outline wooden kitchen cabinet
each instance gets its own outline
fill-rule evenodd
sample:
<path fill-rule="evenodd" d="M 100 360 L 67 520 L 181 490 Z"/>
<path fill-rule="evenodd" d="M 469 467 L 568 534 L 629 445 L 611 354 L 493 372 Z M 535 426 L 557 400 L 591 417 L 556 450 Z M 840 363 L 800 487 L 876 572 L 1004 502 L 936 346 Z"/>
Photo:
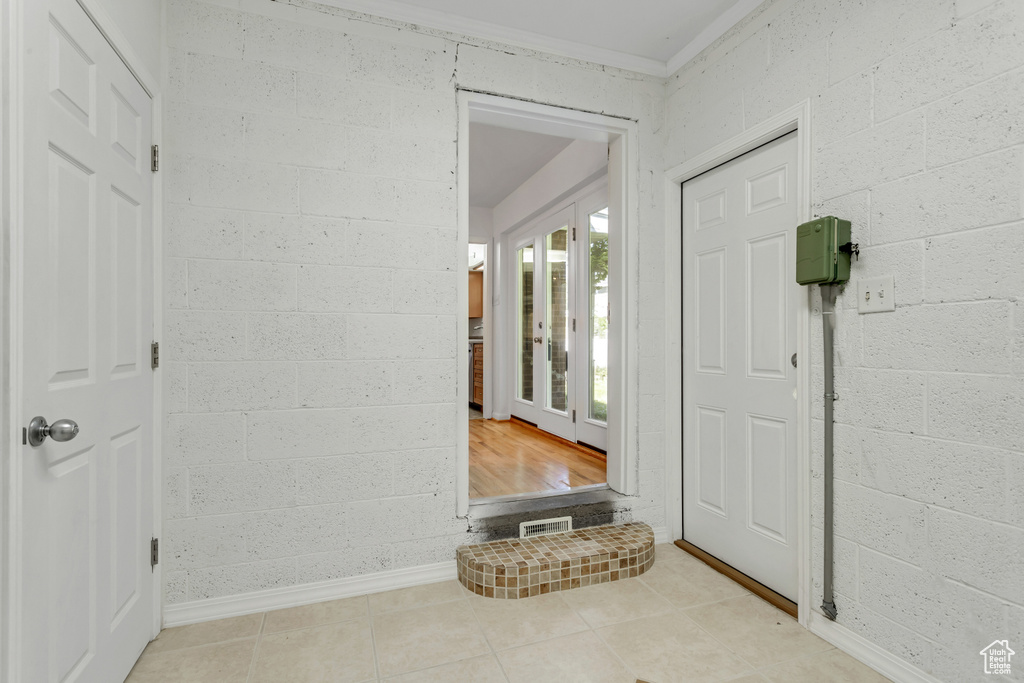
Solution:
<path fill-rule="evenodd" d="M 479 318 L 483 317 L 483 271 L 469 271 L 469 291 L 468 318 Z"/>
<path fill-rule="evenodd" d="M 473 381 L 472 382 L 472 402 L 478 405 L 482 406 L 483 400 L 483 375 L 484 343 L 473 343 L 472 366 Z"/>

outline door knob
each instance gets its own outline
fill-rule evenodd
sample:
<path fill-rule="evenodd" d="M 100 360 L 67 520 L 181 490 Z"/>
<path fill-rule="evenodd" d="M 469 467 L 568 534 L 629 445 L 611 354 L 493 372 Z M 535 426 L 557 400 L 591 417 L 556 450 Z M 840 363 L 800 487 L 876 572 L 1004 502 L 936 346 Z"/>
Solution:
<path fill-rule="evenodd" d="M 52 425 L 48 425 L 45 418 L 41 416 L 34 417 L 27 429 L 27 443 L 34 447 L 40 446 L 48 436 L 58 442 L 65 442 L 75 438 L 79 431 L 79 427 L 73 420 L 65 419 L 55 421 Z"/>
<path fill-rule="evenodd" d="M 543 343 L 543 338 L 541 337 L 534 337 L 533 339 L 534 343 L 538 344 Z"/>

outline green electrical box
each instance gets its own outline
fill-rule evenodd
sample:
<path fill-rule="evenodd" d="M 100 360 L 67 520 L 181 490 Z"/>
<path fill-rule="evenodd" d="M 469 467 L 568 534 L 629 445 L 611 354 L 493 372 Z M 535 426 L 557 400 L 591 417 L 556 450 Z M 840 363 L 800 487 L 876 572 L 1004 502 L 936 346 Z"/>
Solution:
<path fill-rule="evenodd" d="M 802 285 L 840 283 L 848 281 L 850 277 L 851 255 L 858 252 L 857 245 L 851 243 L 851 222 L 832 216 L 826 216 L 797 226 L 796 251 L 796 282 Z"/>

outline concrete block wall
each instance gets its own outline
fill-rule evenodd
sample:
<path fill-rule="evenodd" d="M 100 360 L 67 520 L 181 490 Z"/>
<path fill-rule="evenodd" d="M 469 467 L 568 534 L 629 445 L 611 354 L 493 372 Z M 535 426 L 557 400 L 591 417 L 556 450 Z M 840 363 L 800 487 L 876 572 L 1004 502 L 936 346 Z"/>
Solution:
<path fill-rule="evenodd" d="M 452 560 L 456 546 L 472 538 L 455 511 L 456 399 L 462 347 L 456 338 L 456 280 L 465 255 L 456 248 L 457 86 L 636 119 L 641 131 L 640 246 L 640 298 L 640 431 L 631 437 L 640 449 L 640 494 L 628 515 L 657 527 L 665 525 L 663 466 L 664 372 L 663 220 L 660 191 L 664 83 L 657 79 L 334 10 L 302 0 L 168 0 L 167 9 L 166 135 L 164 145 L 166 310 L 165 315 L 165 601 L 181 603 Z"/>
<path fill-rule="evenodd" d="M 997 638 L 1024 645 L 1024 307 L 1024 208 L 1021 201 L 1024 184 L 1024 4 L 1016 0 L 770 0 L 667 81 L 667 167 L 677 164 L 808 98 L 812 105 L 812 186 L 814 214 L 850 217 L 862 251 L 850 284 L 840 297 L 837 333 L 835 581 L 839 623 L 944 681 L 985 680 L 979 651 Z M 856 279 L 890 273 L 895 276 L 896 312 L 861 316 L 856 312 Z M 813 433 L 814 599 L 821 600 L 821 405 L 817 399 Z M 821 316 L 812 327 L 813 397 L 821 396 Z M 816 292 L 811 307 L 821 310 Z"/>

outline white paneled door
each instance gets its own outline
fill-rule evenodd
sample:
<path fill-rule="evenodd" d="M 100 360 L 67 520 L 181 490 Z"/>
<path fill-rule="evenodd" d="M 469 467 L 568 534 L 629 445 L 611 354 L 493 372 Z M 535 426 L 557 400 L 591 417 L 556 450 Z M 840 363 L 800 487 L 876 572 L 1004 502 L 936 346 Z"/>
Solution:
<path fill-rule="evenodd" d="M 797 140 L 793 132 L 683 184 L 683 520 L 683 538 L 795 602 L 798 578 L 796 512 L 796 370 L 792 362 L 796 348 L 796 313 L 804 292 L 794 279 L 795 259 Z"/>
<path fill-rule="evenodd" d="M 153 374 L 148 353 L 153 336 L 153 177 L 151 172 L 152 100 L 75 0 L 25 0 L 24 9 L 23 92 L 23 242 L 20 249 L 22 298 L 17 332 L 21 335 L 20 416 L 25 427 L 38 415 L 51 424 L 64 419 L 77 422 L 79 433 L 53 433 L 38 445 L 24 444 L 18 453 L 20 504 L 16 520 L 21 551 L 16 555 L 19 604 L 15 610 L 17 680 L 26 682 L 122 682 L 154 631 L 155 593 L 149 548 L 154 526 L 154 483 Z"/>

